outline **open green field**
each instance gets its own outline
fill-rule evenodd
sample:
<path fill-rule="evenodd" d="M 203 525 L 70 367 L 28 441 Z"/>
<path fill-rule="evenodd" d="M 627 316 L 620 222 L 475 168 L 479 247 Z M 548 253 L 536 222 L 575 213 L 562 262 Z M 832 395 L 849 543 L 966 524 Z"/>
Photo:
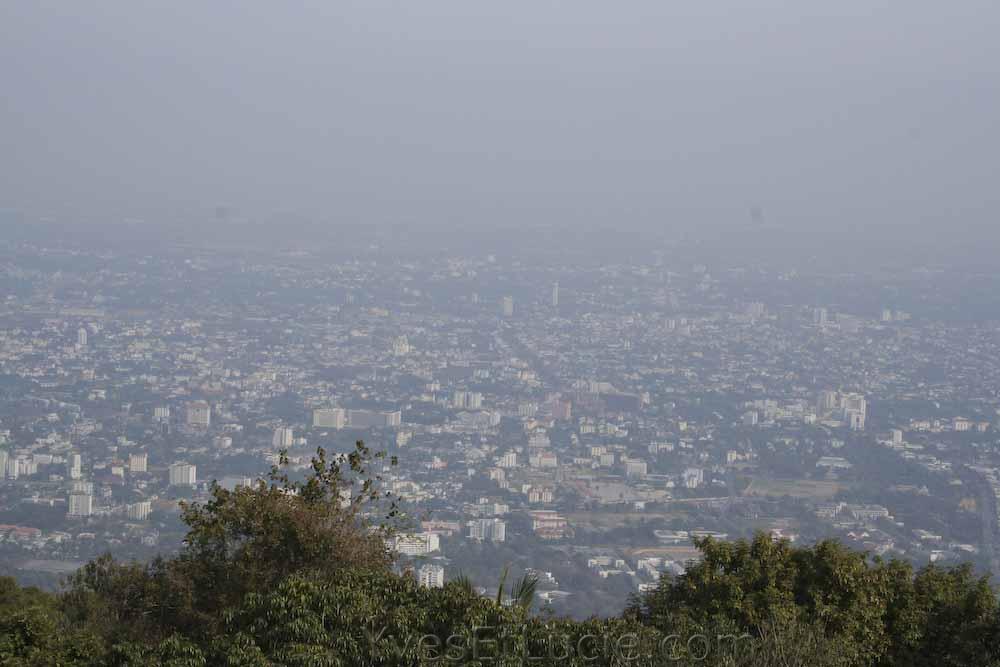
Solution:
<path fill-rule="evenodd" d="M 776 480 L 770 479 L 766 480 L 754 479 L 743 492 L 743 496 L 774 497 L 788 496 L 798 498 L 808 498 L 820 500 L 829 499 L 841 492 L 850 489 L 849 485 L 834 481 L 820 480 Z"/>
<path fill-rule="evenodd" d="M 644 522 L 657 523 L 685 517 L 687 513 L 681 512 L 631 512 L 627 513 L 609 512 L 579 512 L 565 515 L 571 525 L 590 530 L 609 530 L 622 527 L 631 524 L 639 524 Z"/>

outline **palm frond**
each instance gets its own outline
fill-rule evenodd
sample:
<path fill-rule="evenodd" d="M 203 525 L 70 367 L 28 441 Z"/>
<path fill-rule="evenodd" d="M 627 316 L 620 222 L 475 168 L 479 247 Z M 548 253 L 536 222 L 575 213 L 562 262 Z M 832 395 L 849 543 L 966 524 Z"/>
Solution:
<path fill-rule="evenodd" d="M 461 573 L 456 577 L 451 582 L 471 597 L 476 595 L 475 588 L 471 579 L 466 575 Z"/>
<path fill-rule="evenodd" d="M 529 574 L 525 574 L 511 587 L 511 597 L 515 604 L 525 610 L 528 610 L 533 605 L 538 582 L 538 578 Z"/>
<path fill-rule="evenodd" d="M 504 587 L 507 577 L 509 573 L 509 565 L 504 567 L 499 581 L 496 602 L 498 606 L 502 605 L 503 601 L 503 597 Z"/>

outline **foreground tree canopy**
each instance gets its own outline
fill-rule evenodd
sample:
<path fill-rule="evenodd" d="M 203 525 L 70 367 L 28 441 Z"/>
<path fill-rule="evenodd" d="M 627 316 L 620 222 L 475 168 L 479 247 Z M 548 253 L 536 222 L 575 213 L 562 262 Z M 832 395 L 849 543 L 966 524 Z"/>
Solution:
<path fill-rule="evenodd" d="M 190 529 L 178 555 L 146 564 L 117 562 L 108 555 L 90 563 L 70 579 L 61 594 L 49 594 L 0 578 L 0 665 L 232 666 L 455 665 L 622 665 L 953 666 L 1000 665 L 1000 613 L 993 589 L 967 567 L 913 569 L 907 562 L 871 559 L 829 540 L 804 549 L 760 534 L 751 541 L 697 543 L 704 557 L 681 576 L 663 580 L 656 590 L 635 598 L 620 616 L 580 622 L 530 614 L 533 582 L 524 579 L 511 586 L 511 600 L 481 598 L 467 580 L 450 581 L 443 589 L 422 589 L 408 574 L 396 574 L 386 543 L 398 514 L 393 501 L 380 491 L 376 469 L 385 463 L 359 442 L 352 454 L 330 458 L 320 449 L 305 481 L 292 480 L 276 467 L 269 481 L 231 492 L 215 486 L 209 502 L 184 506 L 183 517 Z"/>

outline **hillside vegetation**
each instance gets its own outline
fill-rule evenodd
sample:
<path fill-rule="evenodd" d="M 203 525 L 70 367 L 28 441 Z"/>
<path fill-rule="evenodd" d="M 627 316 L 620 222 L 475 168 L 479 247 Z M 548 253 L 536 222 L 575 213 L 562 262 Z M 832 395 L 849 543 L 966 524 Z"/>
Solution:
<path fill-rule="evenodd" d="M 763 535 L 737 542 L 699 541 L 703 559 L 611 617 L 580 622 L 531 613 L 532 582 L 523 580 L 512 587 L 512 599 L 480 597 L 468 580 L 460 578 L 439 589 L 421 588 L 409 574 L 397 574 L 385 544 L 399 513 L 372 471 L 384 464 L 360 442 L 352 454 L 331 459 L 320 449 L 305 480 L 292 480 L 276 467 L 268 482 L 231 491 L 215 487 L 208 503 L 186 505 L 182 515 L 190 530 L 178 555 L 145 563 L 119 563 L 109 556 L 91 562 L 67 581 L 62 593 L 50 594 L 0 579 L 0 665 L 232 666 L 461 665 L 602 665 L 956 666 L 1000 665 L 1000 616 L 997 599 L 986 578 L 977 578 L 969 567 L 926 567 L 916 572 L 904 561 L 871 559 L 829 540 L 804 549 Z"/>

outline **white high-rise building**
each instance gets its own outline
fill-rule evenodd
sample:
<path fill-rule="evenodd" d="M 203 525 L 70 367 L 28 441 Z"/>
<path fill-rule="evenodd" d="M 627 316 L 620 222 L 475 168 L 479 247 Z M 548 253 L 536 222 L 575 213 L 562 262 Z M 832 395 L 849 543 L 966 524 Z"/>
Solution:
<path fill-rule="evenodd" d="M 552 288 L 551 300 L 551 304 L 553 308 L 558 307 L 559 303 L 559 283 L 555 282 Z"/>
<path fill-rule="evenodd" d="M 324 408 L 314 410 L 313 415 L 313 426 L 319 428 L 326 428 L 343 429 L 346 423 L 346 411 L 342 408 Z"/>
<path fill-rule="evenodd" d="M 86 329 L 82 327 L 77 330 L 77 347 L 86 347 L 88 343 L 88 333 Z"/>
<path fill-rule="evenodd" d="M 92 515 L 93 511 L 93 495 L 86 493 L 74 492 L 69 495 L 68 512 L 68 516 L 79 517 L 87 517 Z"/>
<path fill-rule="evenodd" d="M 683 475 L 683 480 L 685 488 L 697 488 L 704 483 L 704 473 L 703 469 L 690 467 L 684 470 Z"/>
<path fill-rule="evenodd" d="M 294 432 L 292 427 L 279 427 L 274 432 L 272 439 L 272 446 L 276 448 L 285 449 L 291 447 L 294 441 Z"/>
<path fill-rule="evenodd" d="M 457 409 L 478 410 L 482 408 L 483 396 L 480 392 L 458 391 L 454 391 L 452 399 L 452 406 Z"/>
<path fill-rule="evenodd" d="M 351 427 L 358 428 L 377 428 L 401 426 L 401 411 L 351 410 L 347 411 L 347 422 Z"/>
<path fill-rule="evenodd" d="M 160 406 L 154 408 L 154 412 L 153 417 L 155 421 L 162 422 L 169 421 L 171 413 L 169 406 Z"/>
<path fill-rule="evenodd" d="M 506 522 L 495 517 L 490 519 L 478 519 L 468 522 L 469 534 L 470 539 L 478 541 L 488 541 L 500 543 L 505 541 L 506 529 Z"/>
<path fill-rule="evenodd" d="M 429 588 L 442 588 L 444 585 L 444 569 L 442 566 L 433 564 L 425 564 L 418 569 L 418 581 L 421 586 Z"/>
<path fill-rule="evenodd" d="M 498 462 L 498 466 L 501 468 L 515 468 L 518 466 L 517 453 L 513 451 L 509 451 L 504 453 Z"/>
<path fill-rule="evenodd" d="M 867 409 L 867 401 L 861 394 L 846 394 L 841 397 L 841 405 L 844 411 L 844 419 L 852 430 L 864 430 L 866 425 Z"/>
<path fill-rule="evenodd" d="M 142 452 L 138 453 L 132 453 L 129 457 L 129 469 L 131 473 L 146 473 L 148 470 L 148 454 Z"/>
<path fill-rule="evenodd" d="M 8 463 L 9 459 L 9 453 L 5 450 L 0 450 L 0 480 L 6 477 Z"/>
<path fill-rule="evenodd" d="M 71 493 L 80 493 L 93 495 L 94 491 L 94 486 L 93 482 L 85 480 L 77 480 L 72 483 L 71 488 Z"/>
<path fill-rule="evenodd" d="M 253 487 L 255 483 L 254 479 L 250 477 L 238 475 L 228 475 L 217 481 L 220 486 L 229 491 L 234 491 L 240 488 L 247 487 Z"/>
<path fill-rule="evenodd" d="M 148 519 L 151 513 L 151 501 L 145 500 L 147 501 L 141 501 L 127 505 L 127 515 L 129 520 L 134 521 L 144 521 Z"/>
<path fill-rule="evenodd" d="M 514 302 L 513 297 L 509 296 L 505 296 L 502 298 L 501 305 L 502 313 L 504 317 L 512 317 L 514 313 Z"/>
<path fill-rule="evenodd" d="M 69 455 L 67 463 L 67 473 L 69 478 L 73 480 L 79 480 L 82 476 L 82 459 L 81 455 L 77 453 L 74 453 Z"/>
<path fill-rule="evenodd" d="M 196 465 L 179 462 L 169 466 L 169 484 L 172 486 L 194 486 L 197 481 Z"/>
<path fill-rule="evenodd" d="M 820 414 L 825 414 L 834 411 L 838 406 L 840 402 L 840 398 L 837 391 L 829 390 L 825 390 L 821 392 L 817 402 L 817 409 Z"/>
<path fill-rule="evenodd" d="M 12 457 L 8 457 L 6 468 L 6 477 L 9 479 L 14 480 L 18 479 L 20 471 L 20 463 L 19 459 Z"/>
<path fill-rule="evenodd" d="M 395 538 L 394 547 L 399 554 L 410 556 L 420 556 L 429 554 L 440 549 L 440 539 L 437 533 L 429 532 L 422 533 L 406 534 L 400 535 Z"/>
<path fill-rule="evenodd" d="M 187 405 L 186 421 L 189 426 L 207 427 L 210 426 L 211 418 L 211 406 L 205 401 L 194 401 Z"/>
<path fill-rule="evenodd" d="M 31 476 L 37 474 L 38 465 L 37 461 L 32 458 L 28 458 L 20 455 L 17 460 L 19 475 Z"/>
<path fill-rule="evenodd" d="M 828 312 L 826 308 L 815 308 L 813 312 L 813 321 L 815 325 L 822 327 L 827 325 L 828 319 Z"/>

